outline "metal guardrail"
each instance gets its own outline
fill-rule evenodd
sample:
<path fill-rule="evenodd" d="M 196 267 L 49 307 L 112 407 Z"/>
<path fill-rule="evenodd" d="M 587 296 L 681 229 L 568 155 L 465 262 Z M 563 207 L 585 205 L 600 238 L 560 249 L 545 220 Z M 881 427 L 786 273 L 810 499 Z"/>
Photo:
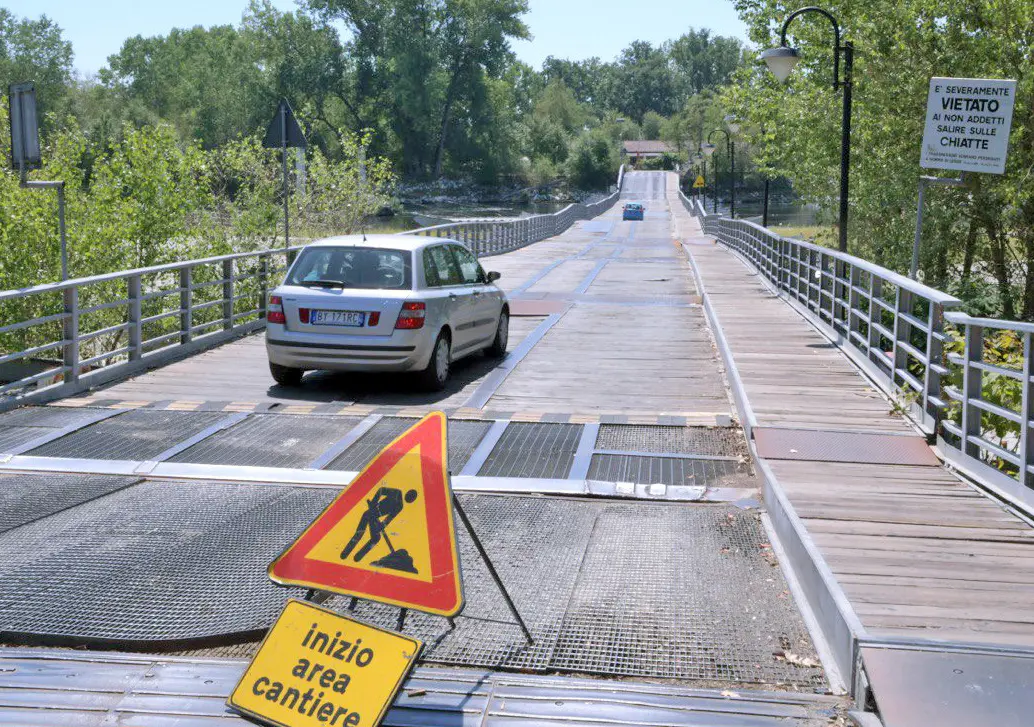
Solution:
<path fill-rule="evenodd" d="M 610 209 L 620 197 L 624 173 L 624 165 L 622 165 L 617 176 L 617 191 L 603 199 L 591 204 L 574 203 L 555 213 L 508 220 L 503 219 L 467 220 L 422 228 L 404 233 L 416 235 L 454 239 L 463 243 L 480 257 L 485 257 L 509 252 L 562 233 L 576 221 L 590 219 Z"/>
<path fill-rule="evenodd" d="M 938 443 L 946 459 L 975 478 L 992 486 L 1005 497 L 1032 507 L 1034 503 L 1034 349 L 1032 343 L 1034 324 L 973 317 L 953 310 L 944 315 L 955 336 L 947 356 L 948 373 L 939 403 L 943 412 Z"/>
<path fill-rule="evenodd" d="M 794 307 L 829 335 L 885 392 L 909 410 L 916 422 L 928 435 L 936 434 L 939 448 L 945 459 L 1003 497 L 1028 510 L 1034 509 L 1034 324 L 974 317 L 956 310 L 961 300 L 862 259 L 799 240 L 783 237 L 754 223 L 707 213 L 700 204 L 680 192 L 681 204 L 702 223 L 703 231 L 747 258 Z"/>
<path fill-rule="evenodd" d="M 0 412 L 18 405 L 67 396 L 205 349 L 265 326 L 267 292 L 277 286 L 287 268 L 288 255 L 303 248 L 297 247 L 234 254 L 124 271 L 0 292 Z M 577 220 L 593 217 L 609 209 L 619 197 L 625 168 L 618 174 L 618 191 L 593 205 L 573 204 L 557 213 L 508 221 L 463 222 L 415 230 L 411 234 L 457 239 L 482 256 L 510 251 L 563 232 Z"/>
<path fill-rule="evenodd" d="M 941 377 L 948 372 L 944 365 L 944 311 L 962 304 L 958 299 L 862 259 L 796 239 L 782 237 L 754 223 L 721 217 L 708 221 L 715 237 L 745 256 L 802 311 L 836 337 L 843 350 L 892 396 L 909 404 L 920 426 L 929 433 L 934 432 L 940 415 Z"/>
<path fill-rule="evenodd" d="M 264 325 L 267 294 L 286 269 L 287 253 L 302 249 L 296 246 L 289 251 L 283 249 L 227 255 L 125 271 L 0 292 L 0 371 L 9 382 L 0 384 L 0 409 L 42 398 L 60 388 L 60 395 L 72 394 L 150 366 L 209 347 Z"/>

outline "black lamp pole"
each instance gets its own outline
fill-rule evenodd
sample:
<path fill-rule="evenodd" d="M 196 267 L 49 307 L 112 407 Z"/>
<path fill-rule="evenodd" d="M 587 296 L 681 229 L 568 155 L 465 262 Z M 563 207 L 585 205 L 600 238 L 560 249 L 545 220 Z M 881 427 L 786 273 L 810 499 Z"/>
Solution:
<path fill-rule="evenodd" d="M 715 132 L 720 132 L 724 134 L 726 138 L 727 150 L 730 162 L 730 217 L 735 219 L 735 178 L 734 155 L 734 143 L 730 134 L 725 129 L 717 128 L 712 131 L 708 136 L 708 143 L 713 143 L 711 138 Z M 717 172 L 716 174 L 716 188 L 717 186 Z"/>
<path fill-rule="evenodd" d="M 782 27 L 780 36 L 781 48 L 785 49 L 787 29 L 791 22 L 800 15 L 811 12 L 819 13 L 830 21 L 835 33 L 833 49 L 833 90 L 844 89 L 843 102 L 841 147 L 841 169 L 839 219 L 839 250 L 847 252 L 848 200 L 852 91 L 853 45 L 850 41 L 841 43 L 841 33 L 839 25 L 833 15 L 820 7 L 811 6 L 800 9 L 789 15 Z M 840 75 L 840 53 L 844 55 L 844 69 L 843 80 Z"/>

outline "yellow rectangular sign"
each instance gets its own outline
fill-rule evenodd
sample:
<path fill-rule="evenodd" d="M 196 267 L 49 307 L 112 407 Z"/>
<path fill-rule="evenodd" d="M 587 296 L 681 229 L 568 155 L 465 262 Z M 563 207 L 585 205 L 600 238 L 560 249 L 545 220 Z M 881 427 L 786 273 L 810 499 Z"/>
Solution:
<path fill-rule="evenodd" d="M 228 705 L 247 715 L 281 727 L 374 727 L 380 722 L 421 650 L 422 642 L 346 618 L 334 612 L 293 598 L 288 602 L 227 701 Z"/>

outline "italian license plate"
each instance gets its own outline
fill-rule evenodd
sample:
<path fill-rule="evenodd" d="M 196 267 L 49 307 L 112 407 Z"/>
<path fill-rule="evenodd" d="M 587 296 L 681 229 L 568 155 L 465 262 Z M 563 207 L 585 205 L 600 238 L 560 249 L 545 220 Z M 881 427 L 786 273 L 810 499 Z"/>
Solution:
<path fill-rule="evenodd" d="M 361 327 L 365 325 L 366 317 L 366 312 L 348 311 L 312 310 L 310 316 L 310 324 L 315 325 L 320 325 L 354 327 Z"/>

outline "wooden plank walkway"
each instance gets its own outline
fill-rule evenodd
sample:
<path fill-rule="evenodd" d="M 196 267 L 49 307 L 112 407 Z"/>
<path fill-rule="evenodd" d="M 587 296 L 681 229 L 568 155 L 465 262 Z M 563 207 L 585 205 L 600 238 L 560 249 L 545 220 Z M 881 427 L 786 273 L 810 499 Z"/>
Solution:
<path fill-rule="evenodd" d="M 1034 646 L 1034 530 L 1029 523 L 942 467 L 785 460 L 766 460 L 768 465 L 869 635 Z M 826 338 L 760 281 L 760 276 L 737 256 L 702 236 L 698 222 L 686 213 L 669 186 L 677 233 L 687 244 L 721 327 L 759 426 L 908 433 L 912 428 Z"/>

